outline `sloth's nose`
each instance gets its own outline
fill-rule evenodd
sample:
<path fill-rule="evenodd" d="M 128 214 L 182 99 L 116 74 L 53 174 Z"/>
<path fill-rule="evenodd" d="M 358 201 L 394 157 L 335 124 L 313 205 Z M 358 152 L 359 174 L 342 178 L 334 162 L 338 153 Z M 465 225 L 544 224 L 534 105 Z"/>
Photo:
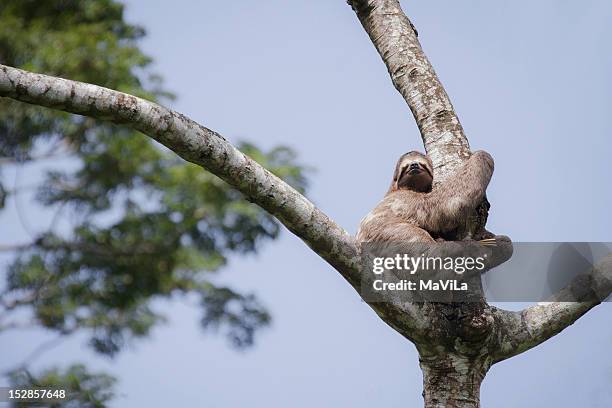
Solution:
<path fill-rule="evenodd" d="M 410 170 L 417 169 L 419 169 L 419 164 L 417 163 L 411 163 L 409 167 Z"/>

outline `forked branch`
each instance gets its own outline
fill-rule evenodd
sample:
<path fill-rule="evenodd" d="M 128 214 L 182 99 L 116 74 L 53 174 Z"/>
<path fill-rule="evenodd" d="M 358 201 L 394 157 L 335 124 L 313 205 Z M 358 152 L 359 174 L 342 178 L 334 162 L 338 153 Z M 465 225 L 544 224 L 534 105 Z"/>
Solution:
<path fill-rule="evenodd" d="M 436 178 L 443 179 L 453 172 L 470 154 L 469 144 L 450 100 L 419 42 L 417 30 L 402 10 L 399 0 L 348 0 L 347 2 L 353 9 L 387 67 L 393 83 L 410 108 L 419 128 L 425 148 L 434 164 Z M 512 312 L 495 309 L 506 327 L 500 327 L 501 331 L 506 333 L 504 348 L 500 353 L 498 361 L 518 354 L 548 339 L 570 325 L 611 293 L 610 263 L 593 269 L 591 284 L 598 290 L 597 296 L 585 288 L 585 281 L 574 281 L 565 291 L 582 294 L 574 298 L 572 302 L 559 302 L 558 298 L 566 298 L 567 293 L 560 293 L 549 303 L 534 306 L 519 312 Z"/>

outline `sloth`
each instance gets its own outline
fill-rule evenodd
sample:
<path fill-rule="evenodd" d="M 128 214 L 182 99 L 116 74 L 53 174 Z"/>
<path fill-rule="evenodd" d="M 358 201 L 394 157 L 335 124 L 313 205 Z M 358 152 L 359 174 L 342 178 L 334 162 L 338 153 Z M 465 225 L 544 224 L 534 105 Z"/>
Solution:
<path fill-rule="evenodd" d="M 433 165 L 429 157 L 417 151 L 411 151 L 401 156 L 396 165 L 391 185 L 384 198 L 361 222 L 356 238 L 359 243 L 371 242 L 378 243 L 385 242 L 435 244 L 450 240 L 457 235 L 457 231 L 465 230 L 467 221 L 474 213 L 484 200 L 486 189 L 493 174 L 494 164 L 492 157 L 484 151 L 477 151 L 452 175 L 434 187 Z M 497 251 L 490 264 L 490 268 L 508 259 L 512 252 L 509 238 L 495 235 L 485 230 L 482 241 L 470 241 L 479 247 L 488 246 L 502 246 L 503 250 Z M 428 245 L 433 249 L 437 245 Z"/>

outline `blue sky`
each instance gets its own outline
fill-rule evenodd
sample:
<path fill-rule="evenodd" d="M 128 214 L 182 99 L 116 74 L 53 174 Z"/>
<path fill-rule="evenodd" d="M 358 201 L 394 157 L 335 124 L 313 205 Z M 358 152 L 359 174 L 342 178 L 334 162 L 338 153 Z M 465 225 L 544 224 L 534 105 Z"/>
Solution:
<path fill-rule="evenodd" d="M 156 59 L 156 67 L 178 98 L 173 107 L 233 141 L 248 140 L 268 148 L 281 143 L 295 148 L 304 163 L 315 167 L 309 197 L 342 226 L 354 234 L 359 221 L 384 194 L 398 155 L 423 146 L 409 109 L 393 86 L 379 57 L 345 0 L 231 2 L 130 0 L 127 11 L 129 21 L 145 25 L 149 34 L 142 47 Z M 604 0 L 576 2 L 554 0 L 502 2 L 440 0 L 401 2 L 419 32 L 421 42 L 449 94 L 474 149 L 487 149 L 496 159 L 496 171 L 487 194 L 492 205 L 488 229 L 511 236 L 515 241 L 611 241 L 611 165 L 612 52 L 612 4 Z M 157 307 L 169 315 L 168 323 L 112 361 L 93 356 L 78 336 L 37 359 L 37 367 L 81 361 L 116 375 L 120 381 L 114 407 L 151 406 L 256 407 L 390 407 L 421 406 L 421 375 L 414 347 L 375 316 L 336 272 L 286 230 L 279 241 L 268 244 L 259 255 L 233 259 L 217 280 L 257 294 L 273 313 L 273 326 L 259 335 L 257 346 L 246 352 L 234 352 L 222 339 L 201 333 L 195 301 L 158 302 Z M 533 350 L 492 367 L 482 387 L 482 406 L 609 407 L 612 400 L 612 306 L 609 302 L 594 309 L 560 335 Z M 47 336 L 38 330 L 0 335 L 1 364 L 19 361 Z M 15 218 L 14 201 L 0 216 L 0 242 L 28 237 Z M 31 214 L 33 228 L 45 218 L 40 214 Z M 509 309 L 524 305 L 504 304 Z"/>

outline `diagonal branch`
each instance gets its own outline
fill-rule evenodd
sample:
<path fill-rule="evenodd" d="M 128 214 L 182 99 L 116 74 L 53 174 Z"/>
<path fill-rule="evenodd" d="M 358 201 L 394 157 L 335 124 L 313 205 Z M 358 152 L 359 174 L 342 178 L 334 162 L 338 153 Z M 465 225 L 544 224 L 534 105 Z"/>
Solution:
<path fill-rule="evenodd" d="M 357 289 L 360 283 L 358 269 L 358 252 L 353 238 L 296 190 L 238 150 L 219 134 L 174 111 L 137 97 L 94 85 L 33 73 L 6 66 L 0 64 L 0 95 L 20 101 L 123 124 L 140 131 L 161 143 L 186 160 L 201 166 L 218 176 L 244 194 L 247 198 L 278 218 L 282 223 L 336 269 Z"/>
<path fill-rule="evenodd" d="M 553 296 L 550 300 L 530 307 L 518 312 L 496 310 L 496 314 L 502 323 L 500 337 L 501 348 L 495 357 L 496 361 L 500 361 L 521 353 L 538 345 L 559 333 L 572 324 L 591 309 L 599 304 L 612 294 L 612 255 L 608 255 L 585 274 L 577 276 L 570 284 Z"/>
<path fill-rule="evenodd" d="M 386 65 L 394 85 L 410 107 L 420 131 L 426 151 L 433 161 L 437 179 L 440 180 L 452 173 L 463 160 L 470 156 L 470 148 L 461 125 L 448 96 L 423 50 L 417 37 L 417 31 L 403 12 L 398 0 L 348 0 L 350 4 Z"/>

